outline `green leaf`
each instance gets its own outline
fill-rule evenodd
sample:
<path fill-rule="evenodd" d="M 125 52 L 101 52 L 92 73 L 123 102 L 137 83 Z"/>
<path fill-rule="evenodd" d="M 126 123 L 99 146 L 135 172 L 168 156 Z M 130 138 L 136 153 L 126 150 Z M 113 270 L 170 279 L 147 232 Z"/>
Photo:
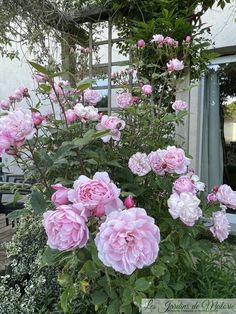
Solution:
<path fill-rule="evenodd" d="M 77 84 L 77 88 L 81 90 L 81 91 L 85 91 L 84 90 L 91 87 L 93 82 L 96 80 L 86 79 L 85 79 L 81 81 Z"/>
<path fill-rule="evenodd" d="M 47 203 L 45 199 L 44 198 L 43 194 L 39 191 L 34 189 L 31 195 L 30 203 L 34 212 L 37 214 L 44 212 L 47 207 Z"/>
<path fill-rule="evenodd" d="M 151 281 L 150 283 L 147 279 L 143 278 L 140 278 L 136 280 L 135 285 L 135 289 L 139 291 L 146 291 L 151 285 Z"/>
<path fill-rule="evenodd" d="M 57 266 L 60 264 L 64 264 L 66 260 L 67 261 L 72 258 L 73 254 L 73 252 L 69 251 L 64 251 L 64 252 L 57 250 L 49 248 L 51 247 L 46 247 L 46 248 L 41 258 L 41 267 L 57 265 Z"/>
<path fill-rule="evenodd" d="M 71 285 L 65 290 L 63 292 L 60 297 L 60 304 L 62 308 L 64 313 L 69 314 L 73 314 L 72 312 L 71 303 L 76 296 L 76 289 L 75 285 Z"/>
<path fill-rule="evenodd" d="M 102 291 L 95 291 L 95 292 L 91 294 L 91 296 L 93 304 L 98 305 L 104 304 L 107 300 L 108 296 Z"/>
<path fill-rule="evenodd" d="M 112 301 L 108 307 L 107 309 L 107 313 L 105 314 L 115 314 L 119 313 L 120 303 L 121 302 L 117 299 L 113 301 Z"/>
<path fill-rule="evenodd" d="M 7 215 L 8 218 L 13 220 L 18 218 L 21 217 L 32 215 L 32 212 L 28 209 L 25 208 L 21 209 L 15 210 Z"/>
<path fill-rule="evenodd" d="M 33 68 L 34 68 L 40 73 L 44 74 L 48 76 L 52 75 L 53 73 L 48 70 L 48 69 L 41 65 L 31 61 L 28 61 Z"/>
<path fill-rule="evenodd" d="M 102 130 L 95 132 L 93 136 L 94 139 L 103 137 L 104 136 L 111 134 L 110 133 L 110 131 L 108 130 Z"/>
<path fill-rule="evenodd" d="M 156 264 L 152 266 L 151 269 L 152 274 L 157 278 L 161 278 L 159 277 L 163 276 L 167 269 L 164 265 Z"/>
<path fill-rule="evenodd" d="M 65 287 L 71 285 L 73 282 L 72 278 L 70 274 L 66 272 L 62 273 L 61 272 L 58 276 L 58 283 L 61 285 L 59 286 Z"/>

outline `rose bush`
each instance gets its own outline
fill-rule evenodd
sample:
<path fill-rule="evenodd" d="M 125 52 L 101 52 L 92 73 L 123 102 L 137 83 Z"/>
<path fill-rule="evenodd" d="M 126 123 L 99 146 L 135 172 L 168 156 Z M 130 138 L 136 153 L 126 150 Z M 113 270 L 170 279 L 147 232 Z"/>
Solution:
<path fill-rule="evenodd" d="M 74 87 L 63 81 L 58 82 L 56 78 L 60 75 L 32 62 L 31 64 L 44 79 L 37 80 L 39 84 L 37 91 L 38 95 L 49 100 L 52 109 L 50 113 L 44 114 L 43 100 L 35 106 L 28 90 L 20 88 L 16 96 L 9 97 L 10 109 L 3 109 L 2 123 L 0 128 L 1 152 L 13 155 L 24 171 L 26 178 L 34 182 L 30 199 L 31 208 L 24 215 L 43 217 L 43 224 L 47 238 L 47 245 L 41 259 L 41 267 L 56 267 L 59 271 L 58 281 L 60 286 L 59 306 L 64 313 L 73 313 L 76 299 L 86 300 L 91 314 L 91 304 L 95 305 L 93 310 L 102 313 L 139 313 L 142 297 L 188 297 L 189 277 L 197 268 L 198 262 L 202 260 L 204 250 L 211 250 L 213 238 L 224 241 L 229 235 L 229 226 L 225 212 L 225 206 L 235 208 L 235 192 L 225 185 L 214 189 L 215 198 L 204 196 L 204 185 L 196 174 L 189 168 L 191 159 L 175 141 L 174 130 L 176 124 L 181 124 L 187 112 L 183 103 L 173 106 L 176 113 L 170 108 L 175 100 L 175 92 L 174 83 L 184 70 L 188 58 L 186 45 L 183 60 L 178 59 L 177 49 L 187 43 L 177 41 L 169 36 L 155 35 L 145 45 L 138 43 L 135 48 L 136 57 L 147 48 L 167 55 L 167 49 L 171 48 L 171 58 L 168 57 L 168 70 L 164 62 L 160 68 L 165 84 L 153 84 L 152 78 L 143 76 L 143 65 L 137 67 L 136 85 L 132 88 L 126 84 L 122 93 L 117 96 L 118 113 L 107 116 L 99 112 L 100 95 L 91 89 L 91 80 L 80 81 Z M 29 106 L 29 111 L 22 110 L 20 102 L 25 99 Z"/>

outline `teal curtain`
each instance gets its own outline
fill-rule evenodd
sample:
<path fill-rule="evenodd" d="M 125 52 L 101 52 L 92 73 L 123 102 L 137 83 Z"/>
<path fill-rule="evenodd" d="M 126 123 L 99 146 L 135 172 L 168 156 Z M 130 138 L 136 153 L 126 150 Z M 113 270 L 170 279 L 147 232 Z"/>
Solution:
<path fill-rule="evenodd" d="M 219 185 L 223 183 L 223 152 L 221 132 L 220 113 L 220 97 L 219 79 L 217 71 L 218 66 L 210 70 L 210 72 L 205 79 L 205 92 L 203 114 L 203 121 L 202 144 L 201 173 L 201 180 L 206 183 L 206 188 L 209 193 L 214 185 Z"/>

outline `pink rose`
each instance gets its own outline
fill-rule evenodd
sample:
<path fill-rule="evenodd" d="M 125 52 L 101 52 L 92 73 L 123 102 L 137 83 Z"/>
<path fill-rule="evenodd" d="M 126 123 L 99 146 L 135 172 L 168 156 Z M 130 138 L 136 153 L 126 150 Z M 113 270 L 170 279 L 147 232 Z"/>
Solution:
<path fill-rule="evenodd" d="M 128 165 L 131 171 L 139 176 L 143 176 L 150 172 L 151 170 L 150 164 L 149 163 L 148 156 L 144 153 L 137 152 L 137 153 L 131 156 L 129 160 Z"/>
<path fill-rule="evenodd" d="M 134 207 L 135 207 L 135 204 L 134 199 L 132 195 L 130 195 L 126 197 L 124 201 L 124 204 L 127 209 Z"/>
<path fill-rule="evenodd" d="M 172 105 L 172 107 L 176 112 L 184 110 L 188 108 L 188 104 L 184 101 L 180 100 L 176 100 Z"/>
<path fill-rule="evenodd" d="M 184 66 L 183 61 L 181 61 L 177 59 L 173 59 L 168 62 L 170 63 L 167 63 L 167 69 L 169 73 L 170 71 L 170 73 L 174 71 L 180 71 L 184 69 Z"/>
<path fill-rule="evenodd" d="M 0 118 L 0 136 L 1 134 L 5 134 L 7 133 L 7 137 L 10 139 L 12 144 L 17 146 L 18 147 L 22 145 L 25 141 L 25 140 L 29 140 L 32 139 L 35 132 L 34 124 L 31 111 L 27 110 L 25 110 L 17 109 L 17 110 L 7 113 L 9 114 Z"/>
<path fill-rule="evenodd" d="M 81 119 L 81 122 L 85 123 L 88 121 L 97 121 L 99 118 L 98 109 L 93 106 L 83 106 L 83 104 L 79 103 L 77 103 L 74 108 L 74 111 L 78 118 Z"/>
<path fill-rule="evenodd" d="M 187 167 L 190 163 L 190 159 L 186 157 L 184 152 L 183 149 L 179 148 L 177 148 L 174 146 L 168 146 L 163 156 L 163 160 L 166 165 L 166 171 L 170 173 L 174 173 L 181 174 L 185 173 L 187 171 Z"/>
<path fill-rule="evenodd" d="M 53 103 L 54 101 L 55 103 L 59 101 L 63 101 L 65 96 L 67 93 L 68 92 L 64 91 L 63 90 L 58 84 L 54 83 L 54 88 L 52 88 L 50 92 L 49 97 Z"/>
<path fill-rule="evenodd" d="M 189 192 L 195 194 L 197 191 L 195 187 L 195 186 L 191 180 L 188 176 L 181 176 L 174 182 L 173 187 L 173 192 L 177 192 L 179 194 L 183 192 Z"/>
<path fill-rule="evenodd" d="M 0 101 L 0 108 L 3 110 L 9 110 L 10 106 L 10 101 L 7 101 L 4 100 Z"/>
<path fill-rule="evenodd" d="M 78 203 L 82 203 L 86 209 L 88 216 L 96 214 L 99 205 L 99 212 L 103 211 L 107 214 L 113 211 L 119 210 L 123 208 L 123 202 L 119 199 L 120 191 L 114 183 L 110 180 L 108 173 L 104 172 L 96 172 L 92 180 L 82 174 L 74 183 L 73 189 L 68 192 L 68 197 L 71 202 L 75 204 Z"/>
<path fill-rule="evenodd" d="M 38 83 L 46 83 L 48 81 L 48 77 L 45 75 L 41 73 L 35 73 L 32 75 L 33 77 L 37 82 Z"/>
<path fill-rule="evenodd" d="M 5 131 L 1 131 L 3 132 L 0 132 L 0 156 L 2 156 L 2 154 L 6 152 L 7 154 L 9 150 L 12 142 L 12 138 L 9 132 Z M 0 121 L 1 123 L 1 118 Z"/>
<path fill-rule="evenodd" d="M 200 201 L 196 196 L 189 192 L 182 192 L 184 193 L 176 194 L 178 193 L 173 193 L 170 197 L 167 202 L 169 209 L 168 207 L 169 212 L 173 218 L 174 219 L 180 218 L 181 221 L 185 224 L 189 226 L 193 226 L 195 223 L 195 221 L 202 217 L 202 210 L 198 207 L 200 203 Z"/>
<path fill-rule="evenodd" d="M 61 251 L 72 250 L 78 247 L 81 248 L 85 246 L 89 238 L 89 232 L 88 228 L 86 224 L 87 219 L 84 213 L 84 207 L 80 204 L 75 205 L 63 205 L 59 207 L 54 211 L 48 211 L 44 213 L 43 218 L 43 225 L 45 229 L 48 238 L 47 243 L 51 249 L 57 249 Z"/>
<path fill-rule="evenodd" d="M 132 94 L 128 92 L 124 92 L 124 93 L 118 95 L 117 98 L 117 103 L 118 107 L 123 108 L 125 108 L 131 106 L 133 103 L 133 99 Z"/>
<path fill-rule="evenodd" d="M 14 99 L 18 102 L 22 101 L 23 98 L 28 96 L 29 95 L 28 92 L 28 88 L 24 86 L 20 86 L 15 92 Z"/>
<path fill-rule="evenodd" d="M 86 89 L 84 92 L 84 101 L 89 104 L 94 106 L 95 105 L 100 101 L 101 101 L 102 97 L 96 90 Z"/>
<path fill-rule="evenodd" d="M 214 236 L 216 238 L 221 242 L 228 238 L 230 229 L 230 225 L 225 212 L 223 211 L 216 211 L 218 212 L 214 212 L 212 216 L 213 220 L 213 225 L 210 229 L 210 230 Z"/>
<path fill-rule="evenodd" d="M 215 193 L 210 193 L 209 195 L 208 193 L 207 199 L 209 203 L 215 202 L 219 201 L 218 200 Z"/>
<path fill-rule="evenodd" d="M 133 103 L 139 103 L 140 101 L 140 97 L 136 96 L 133 96 Z"/>
<path fill-rule="evenodd" d="M 77 120 L 78 118 L 78 117 L 74 110 L 70 109 L 68 109 L 65 113 L 67 123 L 70 124 L 71 124 Z"/>
<path fill-rule="evenodd" d="M 105 222 L 101 224 L 98 234 L 96 236 L 95 241 L 98 251 L 98 257 L 105 265 L 112 268 L 121 273 L 128 275 L 132 274 L 137 268 L 141 270 L 144 266 L 148 266 L 155 262 L 159 252 L 160 234 L 159 228 L 156 226 L 153 218 L 148 216 L 145 210 L 141 208 L 131 208 L 131 209 L 118 212 L 114 212 L 108 215 Z"/>
<path fill-rule="evenodd" d="M 167 36 L 166 38 L 165 36 L 164 43 L 168 45 L 173 46 L 175 45 L 175 40 L 171 37 Z"/>
<path fill-rule="evenodd" d="M 150 41 L 160 45 L 161 47 L 164 42 L 164 36 L 160 34 L 155 34 L 157 35 L 153 35 L 153 39 Z"/>
<path fill-rule="evenodd" d="M 51 200 L 56 206 L 63 205 L 65 205 L 69 203 L 68 197 L 68 193 L 69 189 L 65 187 L 60 184 L 55 184 L 51 186 L 56 192 L 52 194 Z"/>
<path fill-rule="evenodd" d="M 164 175 L 165 175 L 167 164 L 164 162 L 163 157 L 165 153 L 165 150 L 158 149 L 157 151 L 152 152 L 148 155 L 148 159 L 152 170 L 159 175 L 163 176 Z"/>
<path fill-rule="evenodd" d="M 190 43 L 192 39 L 191 36 L 186 36 L 185 41 L 186 43 Z"/>
<path fill-rule="evenodd" d="M 224 184 L 220 186 L 216 194 L 216 196 L 219 202 L 230 208 L 235 209 L 236 209 L 236 191 L 233 191 L 230 186 Z"/>
<path fill-rule="evenodd" d="M 42 124 L 42 123 L 45 119 L 44 115 L 43 117 L 39 112 L 34 112 L 32 113 L 32 117 L 34 124 L 34 125 L 38 125 Z"/>
<path fill-rule="evenodd" d="M 147 84 L 142 86 L 142 91 L 145 95 L 149 95 L 153 93 L 152 92 L 153 90 L 151 85 Z"/>
<path fill-rule="evenodd" d="M 116 141 L 119 141 L 121 136 L 121 134 L 120 130 L 124 129 L 125 125 L 125 121 L 116 116 L 113 116 L 103 115 L 99 124 L 97 124 L 96 129 L 99 130 L 110 130 L 110 134 L 106 135 L 100 138 L 104 141 L 102 142 L 109 142 L 109 141 L 111 138 Z"/>
<path fill-rule="evenodd" d="M 138 48 L 143 49 L 145 46 L 145 41 L 143 39 L 139 39 L 141 40 L 138 40 L 137 45 Z"/>

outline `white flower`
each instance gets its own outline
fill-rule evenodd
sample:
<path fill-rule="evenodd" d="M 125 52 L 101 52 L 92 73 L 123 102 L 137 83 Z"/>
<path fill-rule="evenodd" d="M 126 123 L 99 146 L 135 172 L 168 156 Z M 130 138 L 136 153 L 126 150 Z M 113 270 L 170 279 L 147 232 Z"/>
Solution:
<path fill-rule="evenodd" d="M 98 113 L 98 109 L 93 106 L 83 106 L 83 104 L 79 103 L 75 105 L 74 110 L 74 111 L 79 118 L 80 118 L 82 122 L 91 121 L 97 121 L 99 117 Z"/>
<path fill-rule="evenodd" d="M 137 153 L 133 155 L 130 157 L 128 165 L 131 171 L 139 176 L 143 176 L 150 172 L 151 171 L 151 167 L 148 158 L 148 156 L 144 153 L 137 152 Z"/>

